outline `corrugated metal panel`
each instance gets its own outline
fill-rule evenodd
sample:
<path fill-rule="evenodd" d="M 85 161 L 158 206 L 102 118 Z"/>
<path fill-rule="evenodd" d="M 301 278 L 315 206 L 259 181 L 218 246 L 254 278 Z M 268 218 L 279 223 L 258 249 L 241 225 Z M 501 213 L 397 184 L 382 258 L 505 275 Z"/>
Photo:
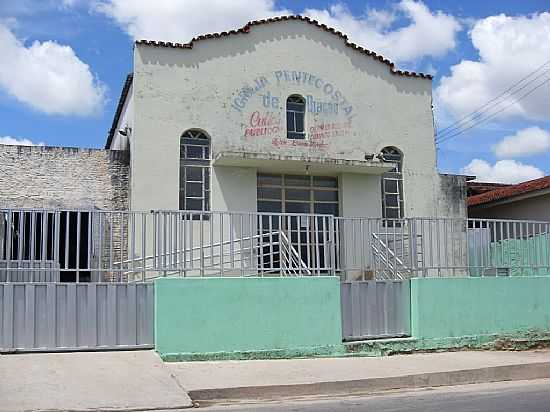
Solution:
<path fill-rule="evenodd" d="M 150 283 L 11 283 L 0 283 L 0 350 L 6 351 L 17 350 L 109 349 L 153 346 L 153 323 L 154 285 Z"/>
<path fill-rule="evenodd" d="M 385 281 L 365 281 L 341 282 L 341 294 L 343 333 L 344 340 L 353 340 L 377 337 L 393 337 L 410 335 L 410 282 L 406 280 L 389 280 Z"/>
<path fill-rule="evenodd" d="M 59 282 L 60 270 L 59 263 L 49 260 L 0 260 L 0 282 Z"/>

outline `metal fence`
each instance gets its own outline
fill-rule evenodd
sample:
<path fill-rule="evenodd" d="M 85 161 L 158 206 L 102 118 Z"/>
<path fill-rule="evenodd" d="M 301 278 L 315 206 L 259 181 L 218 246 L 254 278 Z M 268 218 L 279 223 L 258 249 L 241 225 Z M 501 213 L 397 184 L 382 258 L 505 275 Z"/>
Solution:
<path fill-rule="evenodd" d="M 101 349 L 148 348 L 153 347 L 154 315 L 153 309 L 154 295 L 154 287 L 153 283 L 115 284 L 93 283 L 51 283 L 0 283 L 0 351 L 9 351 Z"/>
<path fill-rule="evenodd" d="M 337 234 L 336 238 L 337 262 L 337 270 L 342 273 L 345 280 L 401 279 L 411 278 L 414 259 L 418 254 L 417 239 L 409 220 L 394 220 L 374 218 L 336 217 L 335 222 Z"/>
<path fill-rule="evenodd" d="M 403 280 L 387 280 L 383 281 L 365 281 L 341 282 L 342 326 L 343 338 L 348 341 L 375 338 L 406 336 L 410 335 L 410 282 Z"/>
<path fill-rule="evenodd" d="M 85 210 L 0 210 L 0 281 L 121 282 L 145 281 L 160 276 L 301 276 L 338 274 L 345 280 L 405 279 L 422 276 L 509 276 L 550 274 L 550 222 L 499 220 L 414 218 L 395 220 L 375 218 L 352 218 L 327 215 L 217 212 L 158 211 L 142 212 Z"/>
<path fill-rule="evenodd" d="M 404 279 L 415 277 L 486 276 L 509 276 L 550 275 L 550 222 L 515 220 L 418 218 L 390 220 L 363 218 L 336 218 L 336 226 L 338 234 L 336 238 L 338 271 L 348 280 L 391 279 Z"/>
<path fill-rule="evenodd" d="M 24 270 L 11 262 L 17 261 L 30 262 L 24 268 L 27 280 L 37 281 L 44 280 L 44 267 L 38 262 L 55 262 L 58 280 L 62 282 L 120 282 L 143 281 L 160 276 L 294 276 L 333 274 L 335 269 L 334 218 L 329 215 L 167 211 L 135 212 L 123 211 L 77 210 L 0 210 L 0 271 L 8 282 L 22 279 L 16 274 Z M 11 269 L 2 271 L 2 261 Z"/>

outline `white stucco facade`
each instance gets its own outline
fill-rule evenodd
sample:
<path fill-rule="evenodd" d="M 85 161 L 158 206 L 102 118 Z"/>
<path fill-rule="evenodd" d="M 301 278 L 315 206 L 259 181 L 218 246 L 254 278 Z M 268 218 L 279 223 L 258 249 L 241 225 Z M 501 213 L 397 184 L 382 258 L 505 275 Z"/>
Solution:
<path fill-rule="evenodd" d="M 382 212 L 380 175 L 393 166 L 375 157 L 386 146 L 396 147 L 403 154 L 404 208 L 406 217 L 421 216 L 444 217 L 464 213 L 465 207 L 448 207 L 455 199 L 446 199 L 447 192 L 441 189 L 446 183 L 437 172 L 433 124 L 431 78 L 394 73 L 390 65 L 349 45 L 342 36 L 302 20 L 286 20 L 254 25 L 244 32 L 193 41 L 192 47 L 171 47 L 137 42 L 135 46 L 133 82 L 119 123 L 130 123 L 131 176 L 130 205 L 132 210 L 178 209 L 179 201 L 180 136 L 187 129 L 204 130 L 211 138 L 211 184 L 210 211 L 257 211 L 256 175 L 263 172 L 339 177 L 339 215 L 380 217 Z M 306 100 L 305 139 L 295 140 L 286 138 L 286 98 L 291 95 L 300 95 Z M 115 137 L 110 147 L 121 148 L 122 141 Z"/>

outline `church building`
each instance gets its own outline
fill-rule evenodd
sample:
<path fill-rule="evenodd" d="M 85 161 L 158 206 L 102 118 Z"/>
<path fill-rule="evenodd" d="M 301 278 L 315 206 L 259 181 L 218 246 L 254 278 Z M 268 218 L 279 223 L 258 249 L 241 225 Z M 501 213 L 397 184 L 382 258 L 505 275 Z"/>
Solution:
<path fill-rule="evenodd" d="M 130 177 L 128 207 L 133 210 L 173 210 L 304 213 L 332 214 L 338 216 L 362 216 L 395 219 L 406 217 L 465 217 L 464 180 L 457 177 L 437 173 L 432 104 L 432 83 L 430 75 L 399 70 L 384 57 L 350 42 L 344 34 L 300 15 L 251 22 L 239 30 L 201 36 L 185 44 L 137 40 L 134 51 L 134 72 L 128 76 L 105 148 L 114 151 L 129 151 Z"/>

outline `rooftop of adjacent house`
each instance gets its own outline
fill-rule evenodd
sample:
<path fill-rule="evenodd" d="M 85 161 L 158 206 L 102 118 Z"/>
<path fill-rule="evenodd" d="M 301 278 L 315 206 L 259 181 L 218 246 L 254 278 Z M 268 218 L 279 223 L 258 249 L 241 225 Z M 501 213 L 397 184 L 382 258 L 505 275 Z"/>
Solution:
<path fill-rule="evenodd" d="M 481 194 L 490 191 L 500 188 L 505 187 L 511 186 L 511 184 L 498 183 L 486 182 L 468 181 L 467 186 L 467 196 L 469 197 Z"/>
<path fill-rule="evenodd" d="M 541 178 L 528 181 L 513 185 L 508 185 L 489 183 L 476 183 L 482 188 L 481 190 L 489 188 L 493 186 L 493 190 L 486 190 L 481 193 L 468 197 L 468 206 L 475 206 L 508 199 L 527 194 L 535 194 L 535 192 L 547 189 L 550 189 L 550 176 L 546 176 Z"/>

